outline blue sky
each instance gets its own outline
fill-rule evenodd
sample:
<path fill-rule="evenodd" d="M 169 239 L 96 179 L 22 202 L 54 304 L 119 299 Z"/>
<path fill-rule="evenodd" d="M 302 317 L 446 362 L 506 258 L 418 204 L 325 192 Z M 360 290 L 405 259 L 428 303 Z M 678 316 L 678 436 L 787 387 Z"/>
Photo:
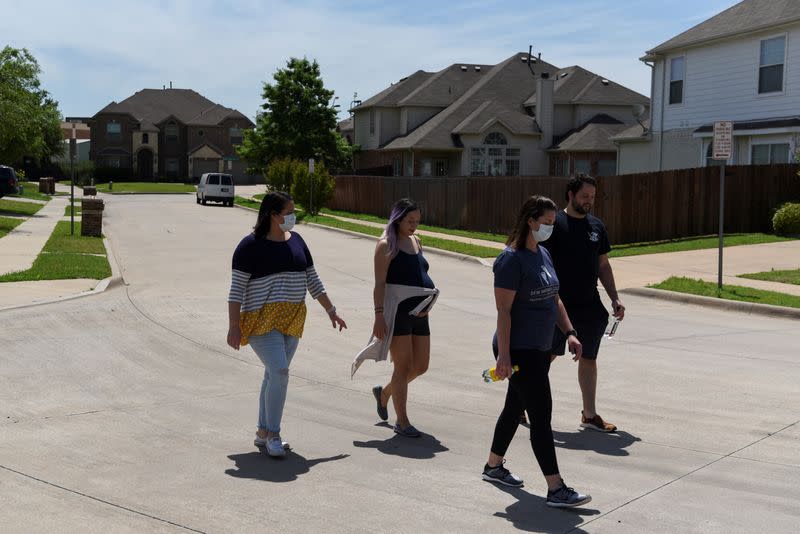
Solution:
<path fill-rule="evenodd" d="M 649 68 L 637 60 L 645 51 L 736 3 L 732 0 L 634 0 L 422 1 L 366 2 L 354 0 L 328 1 L 204 1 L 33 1 L 13 2 L 4 0 L 0 20 L 0 46 L 27 47 L 41 63 L 43 85 L 59 102 L 64 116 L 90 116 L 113 100 L 119 101 L 143 88 L 159 88 L 165 85 L 194 89 L 212 100 L 254 117 L 261 102 L 261 85 L 292 56 L 318 59 L 326 86 L 335 91 L 345 111 L 356 92 L 363 100 L 417 69 L 435 71 L 457 62 L 494 64 L 532 45 L 545 61 L 561 67 L 577 64 L 649 96 Z"/>

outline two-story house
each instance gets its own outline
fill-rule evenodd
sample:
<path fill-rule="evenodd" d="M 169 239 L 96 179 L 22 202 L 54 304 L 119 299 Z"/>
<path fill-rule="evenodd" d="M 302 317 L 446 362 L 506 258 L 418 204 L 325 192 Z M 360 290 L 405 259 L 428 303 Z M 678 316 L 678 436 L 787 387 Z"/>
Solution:
<path fill-rule="evenodd" d="M 646 97 L 578 66 L 561 69 L 535 56 L 519 53 L 496 65 L 457 63 L 437 72 L 417 71 L 353 108 L 354 143 L 362 149 L 354 157 L 355 172 L 400 176 L 543 175 L 554 173 L 565 175 L 581 170 L 602 174 L 615 174 L 616 148 L 608 139 L 634 124 L 632 106 L 648 107 L 649 101 Z"/>
<path fill-rule="evenodd" d="M 727 163 L 740 165 L 786 163 L 794 160 L 800 132 L 800 0 L 745 0 L 650 50 L 640 59 L 652 69 L 651 87 L 652 113 L 645 129 L 638 125 L 613 138 L 618 147 L 620 174 L 707 166 L 719 163 L 712 159 L 713 122 L 725 120 L 734 121 L 734 142 L 732 158 Z"/>
<path fill-rule="evenodd" d="M 91 127 L 91 156 L 101 176 L 103 169 L 117 169 L 124 174 L 144 180 L 163 178 L 174 179 L 197 178 L 205 172 L 225 172 L 233 175 L 238 183 L 247 183 L 253 179 L 246 174 L 246 165 L 236 154 L 235 147 L 242 142 L 243 130 L 255 127 L 254 123 L 239 111 L 216 104 L 193 90 L 165 88 L 161 89 L 143 89 L 119 103 L 112 102 L 94 115 L 89 122 Z"/>

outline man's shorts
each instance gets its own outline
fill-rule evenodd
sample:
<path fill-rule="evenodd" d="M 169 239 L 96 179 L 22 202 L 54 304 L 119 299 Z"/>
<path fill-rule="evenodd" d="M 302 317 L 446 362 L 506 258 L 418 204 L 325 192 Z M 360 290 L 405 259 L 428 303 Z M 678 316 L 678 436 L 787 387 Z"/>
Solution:
<path fill-rule="evenodd" d="M 395 318 L 393 336 L 411 335 L 420 336 L 430 336 L 428 316 L 420 317 L 409 315 L 408 312 L 401 312 L 399 309 Z"/>
<path fill-rule="evenodd" d="M 582 345 L 582 357 L 589 360 L 596 360 L 600 345 L 608 323 L 609 315 L 601 302 L 587 304 L 586 306 L 574 305 L 566 308 L 573 327 L 577 332 L 577 337 Z M 567 338 L 556 325 L 554 331 L 551 354 L 560 355 L 565 355 Z"/>

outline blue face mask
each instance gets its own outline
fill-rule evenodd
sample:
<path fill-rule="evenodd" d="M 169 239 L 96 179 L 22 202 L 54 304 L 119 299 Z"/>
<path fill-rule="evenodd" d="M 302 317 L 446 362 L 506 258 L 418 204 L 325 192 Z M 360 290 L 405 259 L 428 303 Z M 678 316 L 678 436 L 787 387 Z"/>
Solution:
<path fill-rule="evenodd" d="M 538 230 L 533 230 L 532 233 L 533 238 L 538 242 L 542 242 L 547 240 L 551 236 L 553 231 L 554 225 L 549 225 L 541 223 Z"/>
<path fill-rule="evenodd" d="M 280 224 L 279 226 L 282 231 L 289 231 L 295 226 L 296 218 L 295 214 L 291 213 L 284 216 L 284 223 Z"/>

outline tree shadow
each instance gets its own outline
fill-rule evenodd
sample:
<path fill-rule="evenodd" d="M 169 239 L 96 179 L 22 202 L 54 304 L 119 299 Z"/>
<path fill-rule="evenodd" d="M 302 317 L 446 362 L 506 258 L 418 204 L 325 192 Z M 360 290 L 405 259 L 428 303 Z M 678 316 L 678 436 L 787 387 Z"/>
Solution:
<path fill-rule="evenodd" d="M 391 438 L 384 440 L 373 440 L 364 442 L 360 441 L 354 441 L 353 446 L 360 448 L 373 448 L 384 454 L 399 456 L 414 459 L 431 459 L 438 453 L 444 452 L 450 450 L 431 434 L 421 433 L 422 435 L 418 438 L 412 438 L 401 436 L 395 433 Z M 387 423 L 383 422 L 376 425 L 386 427 L 390 429 L 393 428 Z"/>
<path fill-rule="evenodd" d="M 496 512 L 494 516 L 508 520 L 517 529 L 530 532 L 553 533 L 575 532 L 580 533 L 586 533 L 583 529 L 578 528 L 584 521 L 583 516 L 591 516 L 600 514 L 599 510 L 593 508 L 581 507 L 562 509 L 547 507 L 545 498 L 540 496 L 529 493 L 523 489 L 500 486 L 495 486 L 500 490 L 514 497 L 518 500 L 506 508 L 504 512 Z"/>
<path fill-rule="evenodd" d="M 561 448 L 575 450 L 593 451 L 599 454 L 614 456 L 627 456 L 630 454 L 627 448 L 642 439 L 623 431 L 619 431 L 611 433 L 604 433 L 591 430 L 581 430 L 583 431 L 568 432 L 553 431 L 555 446 Z"/>
<path fill-rule="evenodd" d="M 329 457 L 309 460 L 299 454 L 289 450 L 284 458 L 273 458 L 268 456 L 264 449 L 258 452 L 253 452 L 229 455 L 228 458 L 235 462 L 235 468 L 224 470 L 227 475 L 234 477 L 260 480 L 270 482 L 290 482 L 296 480 L 298 476 L 309 472 L 311 468 L 318 464 L 348 458 L 350 454 L 341 454 Z"/>

